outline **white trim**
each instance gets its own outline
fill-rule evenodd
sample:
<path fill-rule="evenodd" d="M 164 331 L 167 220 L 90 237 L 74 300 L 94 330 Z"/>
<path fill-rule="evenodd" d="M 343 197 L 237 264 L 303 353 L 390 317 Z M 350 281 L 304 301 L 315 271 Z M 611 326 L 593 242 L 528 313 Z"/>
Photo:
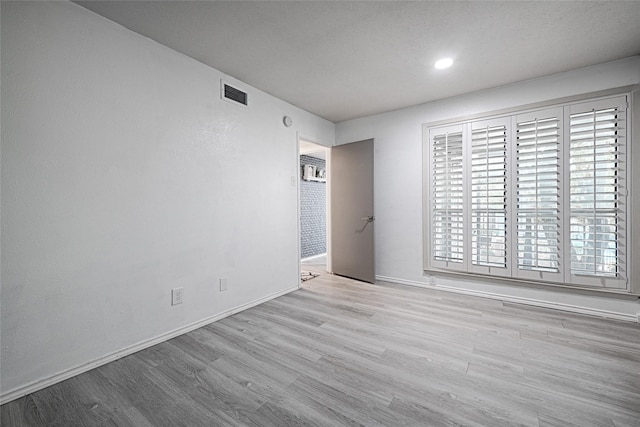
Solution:
<path fill-rule="evenodd" d="M 384 276 L 376 276 L 376 280 L 424 288 L 468 295 L 533 306 L 552 309 L 604 318 L 640 323 L 640 314 L 637 315 L 617 312 L 567 304 L 513 296 L 491 292 L 480 291 L 464 289 L 443 285 L 439 285 L 432 281 L 429 283 Z"/>
<path fill-rule="evenodd" d="M 301 141 L 300 133 L 296 132 L 296 162 L 295 160 L 296 167 L 296 173 L 291 178 L 295 180 L 296 194 L 296 215 L 297 259 L 301 258 L 302 251 L 301 242 L 301 189 L 300 183 L 301 163 L 300 159 L 301 155 L 300 151 Z M 300 289 L 302 285 L 302 271 L 301 262 L 297 262 L 298 276 L 298 289 Z"/>
<path fill-rule="evenodd" d="M 300 287 L 297 285 L 286 289 L 225 311 L 165 333 L 150 339 L 144 340 L 138 343 L 95 359 L 78 366 L 70 368 L 58 373 L 10 390 L 0 396 L 0 405 L 4 404 L 29 394 L 40 390 L 80 374 L 137 352 L 194 330 L 237 313 L 258 305 L 296 290 Z"/>
<path fill-rule="evenodd" d="M 325 190 L 326 200 L 325 204 L 326 208 L 326 264 L 325 268 L 327 272 L 332 272 L 332 247 L 333 243 L 331 235 L 332 235 L 332 218 L 331 214 L 332 206 L 331 202 L 332 182 L 332 163 L 331 159 L 332 157 L 331 146 L 327 150 L 325 162 L 326 170 L 326 176 L 327 178 Z"/>
<path fill-rule="evenodd" d="M 311 261 L 312 260 L 326 256 L 327 256 L 327 252 L 320 254 L 304 258 L 301 259 L 301 262 Z"/>

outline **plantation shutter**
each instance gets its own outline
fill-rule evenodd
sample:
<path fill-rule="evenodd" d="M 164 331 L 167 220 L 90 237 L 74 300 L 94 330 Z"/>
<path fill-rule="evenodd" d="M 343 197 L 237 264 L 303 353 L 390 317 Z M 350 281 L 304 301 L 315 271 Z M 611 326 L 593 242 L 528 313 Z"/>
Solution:
<path fill-rule="evenodd" d="M 470 271 L 503 275 L 509 274 L 507 252 L 508 248 L 507 241 L 507 120 L 503 118 L 492 120 L 475 122 L 471 124 L 470 165 L 471 180 L 470 205 L 471 248 Z"/>
<path fill-rule="evenodd" d="M 572 286 L 621 290 L 629 290 L 628 242 L 629 234 L 628 154 L 629 140 L 627 95 L 617 95 L 591 100 L 534 108 L 502 116 L 494 116 L 425 128 L 424 150 L 425 162 L 425 217 L 425 269 L 457 271 Z"/>
<path fill-rule="evenodd" d="M 463 196 L 464 192 L 463 147 L 463 131 L 462 126 L 437 130 L 430 137 L 431 153 L 431 261 L 434 266 L 463 269 L 465 265 L 464 248 L 464 227 Z"/>
<path fill-rule="evenodd" d="M 556 108 L 516 116 L 516 151 L 515 155 L 516 169 L 516 251 L 515 255 L 517 264 L 514 273 L 518 277 L 547 280 L 562 281 L 563 275 L 561 263 L 562 257 L 562 190 L 561 160 L 562 152 L 562 108 Z"/>
<path fill-rule="evenodd" d="M 568 281 L 614 288 L 626 288 L 626 258 L 627 254 L 626 235 L 627 188 L 626 169 L 626 97 L 568 106 L 570 143 L 569 152 L 569 220 L 570 268 Z"/>

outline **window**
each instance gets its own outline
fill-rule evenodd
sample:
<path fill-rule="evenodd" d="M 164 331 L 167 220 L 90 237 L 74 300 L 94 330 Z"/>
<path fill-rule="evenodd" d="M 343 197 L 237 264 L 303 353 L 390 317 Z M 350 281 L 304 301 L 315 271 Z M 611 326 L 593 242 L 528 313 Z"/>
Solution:
<path fill-rule="evenodd" d="M 626 96 L 609 98 L 515 113 L 510 115 L 428 128 L 428 152 L 427 195 L 428 214 L 426 267 L 571 285 L 619 289 L 627 288 L 627 203 L 626 114 Z"/>
<path fill-rule="evenodd" d="M 431 181 L 433 186 L 432 193 L 434 194 L 432 206 L 432 253 L 434 261 L 441 266 L 448 266 L 452 263 L 462 265 L 464 260 L 463 249 L 463 239 L 464 235 L 463 222 L 463 135 L 461 127 L 442 129 L 431 137 L 432 143 L 433 173 Z"/>
<path fill-rule="evenodd" d="M 570 139 L 569 156 L 569 174 L 570 212 L 569 216 L 570 236 L 570 281 L 575 281 L 582 277 L 582 281 L 592 284 L 608 287 L 625 287 L 626 283 L 622 280 L 626 275 L 626 237 L 626 186 L 625 119 L 624 102 L 619 105 L 603 102 L 593 104 L 586 103 L 570 107 L 569 119 Z"/>
<path fill-rule="evenodd" d="M 560 157 L 562 148 L 562 109 L 551 109 L 525 114 L 520 114 L 515 116 L 516 138 L 515 144 L 516 178 L 515 190 L 516 194 L 516 259 L 517 265 L 516 276 L 522 278 L 563 281 L 561 252 L 562 182 Z"/>
<path fill-rule="evenodd" d="M 471 177 L 471 271 L 504 275 L 508 273 L 507 240 L 507 123 L 503 120 L 472 122 L 471 139 L 470 167 Z"/>

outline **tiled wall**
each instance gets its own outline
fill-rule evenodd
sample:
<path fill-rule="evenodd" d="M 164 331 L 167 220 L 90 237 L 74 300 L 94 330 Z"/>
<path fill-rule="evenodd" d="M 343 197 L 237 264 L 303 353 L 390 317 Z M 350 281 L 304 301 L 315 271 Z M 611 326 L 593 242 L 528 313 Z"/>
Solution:
<path fill-rule="evenodd" d="M 326 169 L 326 164 L 324 160 L 304 155 L 300 156 L 300 203 L 301 225 L 301 257 L 305 258 L 316 255 L 326 253 L 326 183 L 302 180 L 302 165 L 314 165 L 319 169 Z"/>

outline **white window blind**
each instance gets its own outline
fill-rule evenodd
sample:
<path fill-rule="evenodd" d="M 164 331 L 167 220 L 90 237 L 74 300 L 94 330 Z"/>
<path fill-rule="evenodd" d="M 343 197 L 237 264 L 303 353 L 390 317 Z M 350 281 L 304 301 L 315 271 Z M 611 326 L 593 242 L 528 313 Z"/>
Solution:
<path fill-rule="evenodd" d="M 590 276 L 607 286 L 622 286 L 626 275 L 626 165 L 625 140 L 626 104 L 623 99 L 616 102 L 601 102 L 590 104 L 583 104 L 572 107 L 569 120 L 570 138 L 569 162 L 570 166 L 569 188 L 570 194 L 570 268 L 571 280 L 575 282 L 577 276 Z"/>
<path fill-rule="evenodd" d="M 429 223 L 425 230 L 425 264 L 428 268 L 531 280 L 575 286 L 628 290 L 628 232 L 627 221 L 630 217 L 627 179 L 630 173 L 627 152 L 628 142 L 627 95 L 619 95 L 516 112 L 506 115 L 466 121 L 426 129 L 424 154 L 427 162 L 425 210 Z"/>
<path fill-rule="evenodd" d="M 503 120 L 484 122 L 477 122 L 472 124 L 471 135 L 470 169 L 471 177 L 471 262 L 472 266 L 507 268 L 507 127 Z M 473 270 L 484 271 L 475 268 Z"/>
<path fill-rule="evenodd" d="M 518 277 L 557 279 L 562 277 L 560 268 L 561 248 L 561 169 L 562 109 L 554 109 L 527 114 L 521 114 L 516 117 L 516 215 L 517 250 L 516 252 Z"/>
<path fill-rule="evenodd" d="M 432 239 L 432 255 L 434 260 L 457 263 L 462 263 L 464 258 L 463 251 L 464 224 L 463 213 L 463 134 L 461 130 L 456 132 L 436 134 L 432 140 L 432 219 L 431 223 Z"/>

